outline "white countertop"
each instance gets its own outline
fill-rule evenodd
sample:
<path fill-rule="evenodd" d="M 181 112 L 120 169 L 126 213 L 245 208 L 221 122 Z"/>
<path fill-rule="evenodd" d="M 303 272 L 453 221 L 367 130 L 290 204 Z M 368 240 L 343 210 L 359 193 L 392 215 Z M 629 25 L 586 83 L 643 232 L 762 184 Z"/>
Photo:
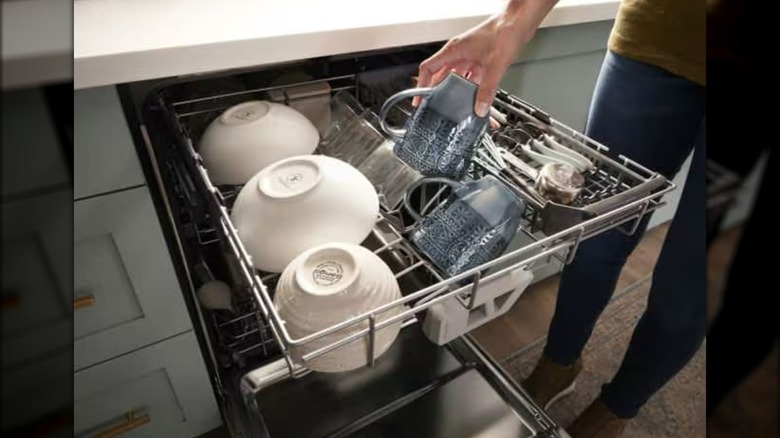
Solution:
<path fill-rule="evenodd" d="M 148 79 L 270 64 L 322 56 L 446 40 L 476 24 L 501 8 L 505 0 L 394 0 L 382 2 L 345 0 L 76 0 L 74 4 L 74 88 L 82 88 Z M 561 0 L 544 22 L 543 27 L 564 25 L 614 19 L 620 0 Z"/>
<path fill-rule="evenodd" d="M 20 88 L 70 80 L 73 74 L 71 54 L 73 49 L 72 38 L 72 12 L 73 0 L 6 0 L 0 5 L 2 24 L 2 90 Z"/>

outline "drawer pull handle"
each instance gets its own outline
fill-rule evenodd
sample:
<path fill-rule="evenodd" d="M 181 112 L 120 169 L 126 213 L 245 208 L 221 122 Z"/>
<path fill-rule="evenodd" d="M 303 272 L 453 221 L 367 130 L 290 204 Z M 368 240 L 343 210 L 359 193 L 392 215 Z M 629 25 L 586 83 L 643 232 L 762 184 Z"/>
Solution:
<path fill-rule="evenodd" d="M 149 415 L 145 414 L 137 416 L 134 412 L 131 411 L 125 415 L 125 420 L 119 424 L 94 436 L 93 438 L 115 438 L 122 434 L 138 428 L 150 422 L 151 420 Z"/>
<path fill-rule="evenodd" d="M 96 299 L 94 295 L 90 294 L 84 295 L 79 297 L 74 300 L 74 310 L 84 309 L 85 308 L 92 307 L 95 303 Z"/>

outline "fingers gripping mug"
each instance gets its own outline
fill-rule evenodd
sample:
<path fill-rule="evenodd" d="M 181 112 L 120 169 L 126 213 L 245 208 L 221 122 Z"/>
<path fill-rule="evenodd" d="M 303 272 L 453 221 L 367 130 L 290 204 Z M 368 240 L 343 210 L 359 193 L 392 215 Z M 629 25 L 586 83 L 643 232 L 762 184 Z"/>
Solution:
<path fill-rule="evenodd" d="M 396 141 L 394 149 L 396 155 L 410 166 L 425 176 L 445 177 L 458 181 L 463 179 L 480 139 L 486 128 L 489 117 L 479 117 L 473 112 L 478 88 L 476 84 L 454 73 L 450 73 L 443 81 L 434 87 L 404 90 L 392 96 L 384 103 L 380 112 L 380 122 L 382 129 Z M 389 112 L 397 103 L 404 99 L 423 95 L 421 103 L 406 123 L 404 129 L 389 126 L 386 120 Z"/>

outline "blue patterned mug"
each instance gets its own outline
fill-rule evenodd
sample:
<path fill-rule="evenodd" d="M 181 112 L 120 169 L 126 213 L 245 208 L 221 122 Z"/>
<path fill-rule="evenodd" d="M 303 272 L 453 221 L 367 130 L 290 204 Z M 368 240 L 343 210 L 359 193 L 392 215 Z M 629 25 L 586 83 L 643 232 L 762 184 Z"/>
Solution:
<path fill-rule="evenodd" d="M 382 129 L 396 141 L 394 151 L 398 157 L 423 175 L 443 177 L 461 181 L 465 175 L 478 143 L 486 129 L 488 117 L 478 117 L 473 110 L 478 88 L 476 84 L 454 73 L 450 73 L 444 80 L 434 87 L 404 90 L 390 97 L 383 105 L 380 112 L 380 122 Z M 390 110 L 401 100 L 416 96 L 424 96 L 420 104 L 410 118 L 406 121 L 404 129 L 389 126 L 386 120 Z"/>
<path fill-rule="evenodd" d="M 525 209 L 525 203 L 513 192 L 492 176 L 488 176 L 465 184 L 448 179 L 436 177 L 422 178 L 408 187 L 404 201 L 406 208 L 417 222 L 412 227 L 409 239 L 416 246 L 447 276 L 453 276 L 490 261 L 503 254 L 519 228 L 522 215 Z M 411 195 L 420 186 L 432 183 L 444 183 L 453 189 L 451 194 L 428 214 L 422 215 L 412 207 Z"/>

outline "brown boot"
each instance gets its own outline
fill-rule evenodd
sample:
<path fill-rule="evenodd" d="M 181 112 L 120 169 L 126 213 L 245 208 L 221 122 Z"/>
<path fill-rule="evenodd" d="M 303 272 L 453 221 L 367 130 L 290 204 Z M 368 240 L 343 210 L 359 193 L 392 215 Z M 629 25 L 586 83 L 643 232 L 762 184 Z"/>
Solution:
<path fill-rule="evenodd" d="M 554 403 L 574 391 L 575 383 L 575 379 L 582 369 L 582 362 L 579 358 L 574 364 L 566 366 L 555 363 L 545 355 L 543 354 L 530 376 L 520 384 L 538 404 L 546 410 Z"/>
<path fill-rule="evenodd" d="M 617 417 L 600 399 L 597 399 L 578 417 L 568 429 L 569 434 L 574 438 L 615 438 L 620 437 L 630 420 Z"/>

